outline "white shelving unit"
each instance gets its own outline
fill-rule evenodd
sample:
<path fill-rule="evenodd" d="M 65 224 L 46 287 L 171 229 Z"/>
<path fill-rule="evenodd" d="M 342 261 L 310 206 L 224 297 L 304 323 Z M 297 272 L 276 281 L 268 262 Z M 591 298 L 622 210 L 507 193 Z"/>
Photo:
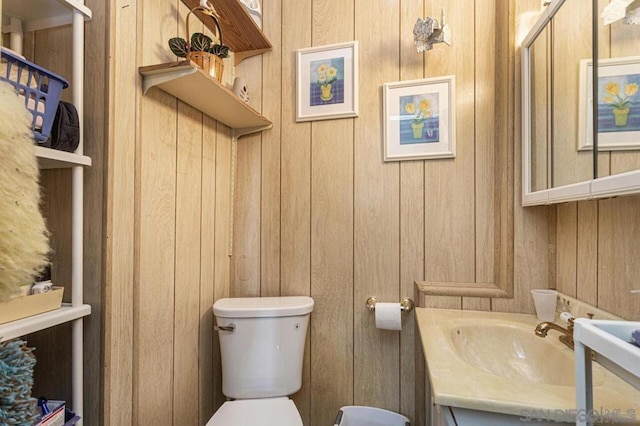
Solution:
<path fill-rule="evenodd" d="M 41 169 L 72 168 L 72 236 L 72 271 L 71 275 L 72 301 L 57 310 L 0 325 L 0 336 L 4 340 L 21 336 L 69 322 L 72 324 L 72 380 L 73 394 L 70 408 L 83 418 L 83 318 L 91 313 L 91 307 L 83 302 L 83 167 L 91 165 L 91 159 L 83 155 L 83 130 L 81 125 L 80 134 L 80 144 L 74 154 L 36 146 L 36 153 Z M 12 49 L 21 51 L 22 31 L 34 31 L 64 25 L 72 24 L 73 37 L 72 58 L 73 70 L 71 90 L 73 94 L 72 99 L 79 116 L 79 122 L 83 124 L 84 50 L 84 22 L 92 17 L 91 10 L 85 6 L 83 0 L 0 0 L 0 14 L 2 18 L 2 31 L 11 33 Z M 81 420 L 77 425 L 83 425 Z"/>
<path fill-rule="evenodd" d="M 23 20 L 22 31 L 27 32 L 71 24 L 73 20 L 73 15 L 72 11 L 79 13 L 84 19 L 89 20 L 92 16 L 91 10 L 84 5 L 83 2 L 72 0 L 3 0 L 3 14 L 7 16 L 17 18 Z M 6 28 L 3 31 L 8 32 Z"/>
<path fill-rule="evenodd" d="M 591 355 L 592 351 L 596 353 L 601 364 L 640 389 L 640 348 L 632 343 L 632 331 L 640 329 L 640 322 L 624 321 L 590 320 L 581 317 L 574 321 L 574 339 L 576 390 L 577 425 L 583 426 L 594 424 L 587 414 L 593 412 L 592 360 Z"/>

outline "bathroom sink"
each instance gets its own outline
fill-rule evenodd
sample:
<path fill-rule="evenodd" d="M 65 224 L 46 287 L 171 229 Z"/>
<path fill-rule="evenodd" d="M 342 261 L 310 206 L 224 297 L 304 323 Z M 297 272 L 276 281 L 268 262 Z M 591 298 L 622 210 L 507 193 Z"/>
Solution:
<path fill-rule="evenodd" d="M 575 364 L 573 351 L 558 341 L 559 334 L 552 330 L 544 339 L 535 335 L 534 330 L 539 322 L 534 315 L 471 311 L 416 308 L 416 318 L 426 362 L 434 404 L 526 417 L 534 413 L 552 421 L 575 422 Z M 594 407 L 601 407 L 606 410 L 633 410 L 640 413 L 640 391 L 594 362 L 593 371 Z"/>
<path fill-rule="evenodd" d="M 515 324 L 502 324 L 489 320 L 489 324 L 467 324 L 463 321 L 452 324 L 450 332 L 451 342 L 458 356 L 467 363 L 491 374 L 516 380 L 538 383 L 565 386 L 574 386 L 574 360 L 569 351 L 560 350 L 552 343 L 552 335 L 545 339 L 535 336 L 530 326 L 523 327 Z"/>

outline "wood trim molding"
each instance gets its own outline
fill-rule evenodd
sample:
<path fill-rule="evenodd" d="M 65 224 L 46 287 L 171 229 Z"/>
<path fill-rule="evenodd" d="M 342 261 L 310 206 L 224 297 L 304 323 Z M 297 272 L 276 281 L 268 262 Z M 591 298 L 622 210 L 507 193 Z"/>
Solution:
<path fill-rule="evenodd" d="M 495 104 L 494 111 L 497 118 L 495 124 L 494 160 L 495 174 L 494 201 L 495 205 L 494 228 L 494 282 L 441 282 L 415 281 L 419 294 L 430 295 L 501 298 L 513 298 L 514 272 L 514 143 L 520 143 L 515 138 L 516 101 L 515 66 L 516 49 L 515 42 L 515 29 L 514 0 L 506 2 L 496 2 L 496 22 L 508 22 L 508 25 L 500 25 L 496 27 L 495 40 L 496 57 L 494 85 L 496 99 L 502 100 Z"/>
<path fill-rule="evenodd" d="M 506 289 L 501 288 L 494 283 L 457 282 L 436 282 L 416 281 L 415 283 L 420 293 L 427 295 L 454 296 L 479 297 L 502 298 L 512 298 L 514 294 Z"/>

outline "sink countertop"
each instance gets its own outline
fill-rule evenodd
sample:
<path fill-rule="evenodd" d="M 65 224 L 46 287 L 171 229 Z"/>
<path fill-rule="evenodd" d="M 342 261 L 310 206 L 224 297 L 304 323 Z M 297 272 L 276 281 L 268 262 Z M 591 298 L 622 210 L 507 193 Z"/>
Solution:
<path fill-rule="evenodd" d="M 532 415 L 560 421 L 575 421 L 575 415 L 571 410 L 576 410 L 574 386 L 534 382 L 519 378 L 509 378 L 494 374 L 465 360 L 458 351 L 451 334 L 466 327 L 491 326 L 503 327 L 520 332 L 530 332 L 533 337 L 540 340 L 541 352 L 533 355 L 542 357 L 540 365 L 544 365 L 546 355 L 553 351 L 553 359 L 570 363 L 573 375 L 574 356 L 571 350 L 558 341 L 558 332 L 551 331 L 545 339 L 534 336 L 535 326 L 540 322 L 534 315 L 423 308 L 416 308 L 416 316 L 435 404 L 527 417 Z M 599 411 L 603 409 L 613 412 L 618 408 L 623 416 L 628 416 L 640 421 L 640 391 L 600 366 L 594 363 L 594 408 Z M 494 341 L 487 335 L 487 344 L 496 346 Z M 631 413 L 626 410 L 636 410 Z"/>

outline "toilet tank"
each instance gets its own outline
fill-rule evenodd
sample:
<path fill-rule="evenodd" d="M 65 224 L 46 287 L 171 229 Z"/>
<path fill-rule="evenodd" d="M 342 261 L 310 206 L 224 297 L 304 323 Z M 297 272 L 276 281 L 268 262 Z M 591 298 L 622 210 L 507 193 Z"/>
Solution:
<path fill-rule="evenodd" d="M 302 370 L 305 342 L 310 314 L 314 306 L 314 301 L 310 297 L 294 296 L 284 297 L 228 298 L 219 300 L 214 303 L 213 310 L 218 327 L 233 326 L 233 331 L 218 330 L 220 344 L 223 393 L 230 398 L 240 399 L 288 396 L 298 391 L 302 383 Z"/>

